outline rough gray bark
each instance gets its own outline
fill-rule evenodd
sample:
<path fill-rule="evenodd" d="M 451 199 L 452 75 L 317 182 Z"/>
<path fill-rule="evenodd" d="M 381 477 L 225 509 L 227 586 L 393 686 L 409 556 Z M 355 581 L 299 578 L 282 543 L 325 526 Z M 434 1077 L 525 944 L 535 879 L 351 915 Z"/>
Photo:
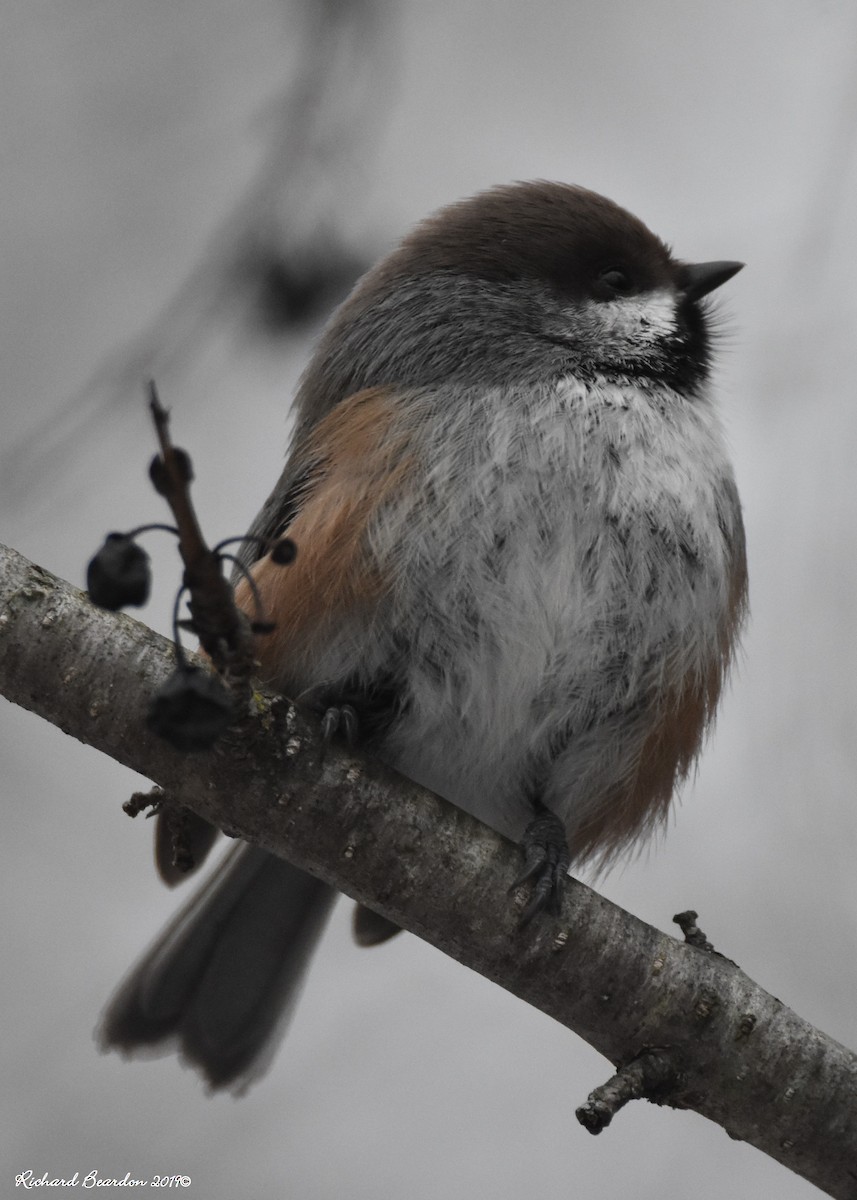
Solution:
<path fill-rule="evenodd" d="M 284 700 L 254 693 L 246 718 L 209 753 L 182 756 L 147 731 L 144 719 L 149 698 L 173 668 L 172 645 L 137 621 L 94 609 L 81 592 L 0 546 L 0 692 L 149 778 L 208 820 L 313 872 L 568 1026 L 628 1074 L 595 1094 L 582 1118 L 593 1128 L 609 1094 L 640 1095 L 698 1111 L 840 1200 L 857 1199 L 857 1056 L 806 1023 L 727 960 L 657 931 L 571 879 L 559 915 L 544 914 L 522 931 L 506 888 L 521 866 L 517 847 L 454 807 L 369 760 L 336 746 L 322 748 L 316 727 Z"/>

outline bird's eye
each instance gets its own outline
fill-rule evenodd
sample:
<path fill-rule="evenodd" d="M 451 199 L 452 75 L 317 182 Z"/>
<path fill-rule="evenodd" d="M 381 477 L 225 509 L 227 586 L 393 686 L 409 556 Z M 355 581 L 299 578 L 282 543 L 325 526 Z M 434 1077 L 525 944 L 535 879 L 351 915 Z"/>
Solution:
<path fill-rule="evenodd" d="M 623 270 L 613 267 L 607 267 L 598 274 L 598 282 L 609 294 L 623 294 L 629 291 L 631 287 L 631 281 L 629 277 Z"/>

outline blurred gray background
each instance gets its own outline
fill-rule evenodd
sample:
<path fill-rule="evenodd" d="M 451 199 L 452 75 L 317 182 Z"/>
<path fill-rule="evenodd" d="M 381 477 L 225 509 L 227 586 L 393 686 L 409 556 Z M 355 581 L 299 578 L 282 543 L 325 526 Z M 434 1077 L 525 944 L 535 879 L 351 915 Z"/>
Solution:
<path fill-rule="evenodd" d="M 674 912 L 694 906 L 709 937 L 756 980 L 834 1037 L 857 1048 L 857 831 L 855 457 L 857 446 L 857 165 L 857 9 L 850 0 L 576 1 L 377 2 L 5 0 L 0 3 L 2 456 L 0 538 L 75 583 L 104 532 L 166 517 L 145 476 L 153 438 L 144 418 L 142 380 L 153 370 L 197 471 L 196 499 L 212 539 L 244 530 L 279 471 L 288 432 L 288 402 L 325 308 L 356 266 L 370 262 L 431 208 L 496 182 L 544 176 L 588 185 L 632 209 L 687 259 L 743 258 L 749 266 L 724 292 L 718 382 L 747 517 L 753 614 L 741 664 L 693 786 L 686 788 L 664 840 L 599 883 L 611 898 L 664 930 Z M 634 1105 L 596 1140 L 579 1128 L 572 1113 L 610 1067 L 572 1034 L 408 935 L 370 953 L 349 943 L 349 905 L 341 902 L 273 1070 L 245 1099 L 211 1098 L 173 1058 L 134 1064 L 98 1054 L 91 1032 L 110 990 L 178 901 L 153 878 L 149 827 L 124 817 L 119 804 L 145 782 L 1 700 L 2 794 L 1 1192 L 11 1194 L 14 1173 L 189 1174 L 199 1200 L 258 1197 L 503 1200 L 541 1194 L 669 1200 L 808 1200 L 815 1190 L 696 1115 Z M 151 538 L 157 586 L 145 619 L 165 631 L 178 571 L 171 545 Z"/>

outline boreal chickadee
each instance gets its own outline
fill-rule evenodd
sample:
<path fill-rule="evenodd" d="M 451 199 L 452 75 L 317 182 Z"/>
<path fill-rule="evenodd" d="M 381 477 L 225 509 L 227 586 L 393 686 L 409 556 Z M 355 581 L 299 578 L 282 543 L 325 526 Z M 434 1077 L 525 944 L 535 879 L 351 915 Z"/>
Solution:
<path fill-rule="evenodd" d="M 425 221 L 360 282 L 324 331 L 297 393 L 295 430 L 285 468 L 251 530 L 260 537 L 288 534 L 298 546 L 297 561 L 286 571 L 262 556 L 250 569 L 276 629 L 257 641 L 263 682 L 349 719 L 369 752 L 521 842 L 532 896 L 524 917 L 555 901 L 570 861 L 607 861 L 657 828 L 697 755 L 722 689 L 746 610 L 745 546 L 739 499 L 709 385 L 711 342 L 704 298 L 740 270 L 738 262 L 684 264 L 639 220 L 609 200 L 579 187 L 536 181 L 501 187 L 452 205 Z M 109 1006 L 102 1029 L 103 1042 L 129 1052 L 173 1038 L 213 1087 L 243 1088 L 262 1069 L 333 899 L 330 888 L 257 849 L 239 845 L 136 967 Z M 359 909 L 354 928 L 362 943 L 384 940 L 396 927 Z M 238 601 L 252 611 L 250 589 L 239 583 Z"/>

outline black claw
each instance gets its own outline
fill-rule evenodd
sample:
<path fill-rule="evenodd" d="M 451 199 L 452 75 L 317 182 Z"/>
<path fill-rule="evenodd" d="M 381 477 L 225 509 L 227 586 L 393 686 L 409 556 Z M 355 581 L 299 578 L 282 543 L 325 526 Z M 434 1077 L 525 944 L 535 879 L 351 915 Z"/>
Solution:
<path fill-rule="evenodd" d="M 512 892 L 539 873 L 547 862 L 547 856 L 544 847 L 534 843 L 527 844 L 522 842 L 521 847 L 525 855 L 525 866 L 523 871 L 514 881 L 508 891 Z"/>
<path fill-rule="evenodd" d="M 298 703 L 304 705 L 320 715 L 322 736 L 327 743 L 340 733 L 347 745 L 352 746 L 357 743 L 360 723 L 357 712 L 351 704 L 339 701 L 335 693 L 326 685 L 318 685 L 305 691 L 298 696 Z"/>
<path fill-rule="evenodd" d="M 340 706 L 334 705 L 325 710 L 322 720 L 322 731 L 325 741 L 330 741 L 337 733 L 341 733 L 343 739 L 348 746 L 354 746 L 358 740 L 359 720 L 355 709 L 350 704 L 344 704 Z"/>
<path fill-rule="evenodd" d="M 359 719 L 356 710 L 349 704 L 343 704 L 339 710 L 339 717 L 343 735 L 345 741 L 348 746 L 353 747 L 357 741 L 359 726 Z"/>
<path fill-rule="evenodd" d="M 325 712 L 322 718 L 321 725 L 322 735 L 325 741 L 330 741 L 339 729 L 341 717 L 341 710 L 335 707 L 330 707 Z"/>
<path fill-rule="evenodd" d="M 521 925 L 526 926 L 537 913 L 546 910 L 557 913 L 560 909 L 565 880 L 570 863 L 570 855 L 563 825 L 555 815 L 547 810 L 542 810 L 525 830 L 521 844 L 525 859 L 524 870 L 511 886 L 510 892 L 530 880 L 534 880 L 531 897 L 521 916 Z"/>

